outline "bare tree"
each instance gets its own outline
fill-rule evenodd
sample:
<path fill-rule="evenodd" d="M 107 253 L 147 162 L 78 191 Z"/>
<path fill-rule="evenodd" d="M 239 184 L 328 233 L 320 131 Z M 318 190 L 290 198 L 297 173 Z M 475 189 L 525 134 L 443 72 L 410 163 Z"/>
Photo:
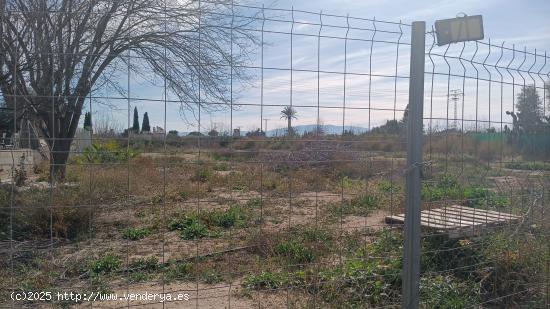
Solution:
<path fill-rule="evenodd" d="M 256 39 L 243 29 L 253 20 L 240 18 L 230 0 L 205 1 L 179 0 L 1 0 L 2 18 L 0 24 L 1 47 L 0 60 L 0 91 L 7 104 L 14 107 L 17 113 L 30 115 L 40 122 L 43 136 L 47 141 L 51 154 L 51 170 L 53 175 L 63 178 L 71 144 L 87 97 L 92 90 L 108 87 L 120 89 L 116 75 L 119 66 L 124 65 L 136 74 L 151 72 L 174 94 L 182 101 L 181 110 L 193 112 L 198 107 L 200 86 L 202 109 L 224 108 L 229 99 L 229 80 L 242 80 L 244 72 L 240 67 L 247 59 L 249 49 L 256 44 Z M 216 102 L 219 104 L 208 104 L 204 102 Z"/>
<path fill-rule="evenodd" d="M 108 111 L 102 111 L 96 113 L 93 118 L 93 131 L 95 135 L 102 136 L 112 136 L 113 134 L 117 134 L 122 133 L 124 126 L 119 120 L 112 116 L 112 114 Z"/>

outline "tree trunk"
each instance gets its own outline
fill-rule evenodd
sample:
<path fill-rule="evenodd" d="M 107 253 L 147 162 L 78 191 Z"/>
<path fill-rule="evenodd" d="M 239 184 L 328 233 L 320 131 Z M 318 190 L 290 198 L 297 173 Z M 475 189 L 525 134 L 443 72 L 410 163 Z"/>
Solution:
<path fill-rule="evenodd" d="M 287 132 L 288 130 L 287 134 L 289 135 L 292 135 L 292 130 L 291 119 L 290 117 L 287 119 L 288 123 L 288 127 Z"/>
<path fill-rule="evenodd" d="M 65 139 L 63 140 L 56 140 L 51 148 L 50 157 L 50 172 L 52 176 L 52 181 L 59 181 L 61 182 L 65 180 L 66 172 L 66 165 L 70 152 L 70 148 L 72 139 Z"/>

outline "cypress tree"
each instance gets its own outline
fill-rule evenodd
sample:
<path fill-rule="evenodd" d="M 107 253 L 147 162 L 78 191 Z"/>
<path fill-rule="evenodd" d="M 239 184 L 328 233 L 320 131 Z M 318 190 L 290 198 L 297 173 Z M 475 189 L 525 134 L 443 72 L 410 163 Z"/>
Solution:
<path fill-rule="evenodd" d="M 145 112 L 143 117 L 142 126 L 142 132 L 150 132 L 150 127 L 148 114 L 149 113 Z"/>
<path fill-rule="evenodd" d="M 139 119 L 137 107 L 134 108 L 133 122 L 132 131 L 135 133 L 139 133 L 140 131 L 139 123 Z"/>
<path fill-rule="evenodd" d="M 92 123 L 91 114 L 90 112 L 86 112 L 85 114 L 84 121 L 84 129 L 89 130 L 93 129 L 92 128 Z"/>

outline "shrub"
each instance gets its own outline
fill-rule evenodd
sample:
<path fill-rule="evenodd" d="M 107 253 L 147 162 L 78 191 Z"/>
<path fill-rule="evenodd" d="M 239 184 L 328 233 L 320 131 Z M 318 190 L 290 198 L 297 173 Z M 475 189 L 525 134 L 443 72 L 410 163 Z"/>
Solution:
<path fill-rule="evenodd" d="M 130 262 L 129 268 L 134 271 L 136 270 L 149 271 L 156 270 L 158 267 L 158 258 L 154 256 L 152 256 L 148 258 L 141 258 L 136 260 L 131 263 Z"/>
<path fill-rule="evenodd" d="M 193 221 L 190 225 L 186 226 L 181 232 L 181 237 L 188 240 L 191 239 L 198 239 L 212 236 L 207 227 L 203 224 L 198 221 Z"/>
<path fill-rule="evenodd" d="M 169 280 L 185 280 L 189 278 L 190 277 L 193 265 L 191 263 L 185 262 L 176 262 L 170 264 L 166 271 L 166 278 Z"/>
<path fill-rule="evenodd" d="M 88 207 L 77 207 L 69 205 L 79 204 L 80 194 L 77 189 L 70 188 L 62 191 L 62 194 L 56 194 L 56 198 L 60 198 L 56 205 L 64 205 L 57 207 L 50 207 L 49 204 L 44 204 L 44 201 L 48 201 L 48 190 L 30 189 L 23 192 L 14 192 L 13 201 L 20 209 L 12 214 L 10 211 L 10 192 L 4 188 L 0 188 L 0 225 L 3 227 L 10 227 L 10 212 L 11 214 L 11 223 L 12 235 L 15 240 L 26 240 L 36 238 L 50 238 L 50 231 L 57 238 L 73 239 L 90 232 L 90 221 L 92 209 Z M 10 237 L 7 230 L 2 229 L 0 232 L 0 239 L 6 239 Z"/>
<path fill-rule="evenodd" d="M 123 237 L 124 239 L 135 240 L 139 240 L 144 238 L 150 235 L 151 234 L 151 230 L 147 228 L 126 228 L 123 233 Z"/>
<path fill-rule="evenodd" d="M 206 167 L 200 167 L 195 170 L 194 174 L 191 178 L 192 181 L 205 182 L 209 180 L 212 176 L 212 174 L 213 174 L 211 169 Z"/>
<path fill-rule="evenodd" d="M 117 271 L 121 267 L 122 263 L 121 259 L 113 254 L 108 254 L 98 259 L 93 261 L 89 263 L 89 268 L 92 274 L 108 274 Z"/>
<path fill-rule="evenodd" d="M 127 162 L 128 160 L 137 156 L 137 152 L 131 149 L 124 148 L 116 141 L 109 141 L 103 144 L 95 143 L 85 149 L 82 156 L 75 157 L 76 163 L 108 163 Z"/>
<path fill-rule="evenodd" d="M 207 237 L 215 236 L 216 234 L 210 232 L 207 226 L 200 222 L 200 220 L 195 216 L 185 216 L 179 219 L 175 219 L 170 222 L 168 228 L 171 230 L 179 230 L 182 238 L 187 240 L 192 239 L 197 239 Z"/>

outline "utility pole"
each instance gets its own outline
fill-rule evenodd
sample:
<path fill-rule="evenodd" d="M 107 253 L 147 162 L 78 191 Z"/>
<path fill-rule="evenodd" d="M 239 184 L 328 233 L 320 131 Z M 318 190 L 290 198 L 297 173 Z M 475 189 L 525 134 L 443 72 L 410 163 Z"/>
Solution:
<path fill-rule="evenodd" d="M 457 106 L 460 99 L 463 94 L 461 90 L 459 89 L 455 89 L 450 91 L 450 99 L 453 103 L 454 113 L 453 123 L 452 128 L 456 130 L 458 129 L 458 110 Z"/>
<path fill-rule="evenodd" d="M 267 121 L 270 119 L 265 118 L 263 119 L 265 123 L 264 130 L 265 130 L 264 132 L 267 138 Z"/>

